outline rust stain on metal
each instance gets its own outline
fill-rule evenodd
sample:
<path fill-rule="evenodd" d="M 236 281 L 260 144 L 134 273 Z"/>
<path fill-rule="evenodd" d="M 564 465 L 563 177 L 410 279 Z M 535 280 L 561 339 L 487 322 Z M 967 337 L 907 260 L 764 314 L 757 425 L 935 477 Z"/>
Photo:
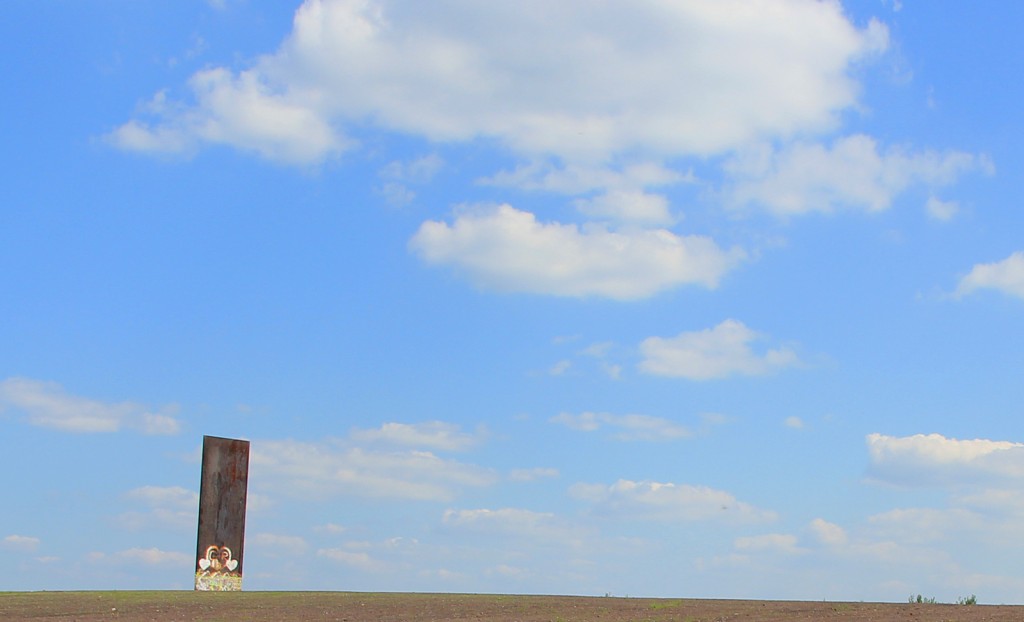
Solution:
<path fill-rule="evenodd" d="M 249 441 L 204 436 L 195 575 L 195 590 L 234 591 L 241 590 L 249 450 Z"/>

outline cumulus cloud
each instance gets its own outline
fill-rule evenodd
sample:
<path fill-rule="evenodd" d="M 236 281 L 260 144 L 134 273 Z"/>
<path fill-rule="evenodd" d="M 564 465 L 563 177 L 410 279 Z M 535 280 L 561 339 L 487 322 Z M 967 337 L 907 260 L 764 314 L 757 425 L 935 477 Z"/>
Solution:
<path fill-rule="evenodd" d="M 870 461 L 869 475 L 878 481 L 902 485 L 954 486 L 989 481 L 1019 480 L 1024 477 L 1024 444 L 1006 441 L 995 441 L 982 439 L 962 440 L 947 438 L 939 434 L 920 434 L 904 437 L 895 437 L 874 433 L 866 437 Z"/>
<path fill-rule="evenodd" d="M 156 526 L 177 530 L 187 529 L 196 525 L 196 513 L 199 508 L 199 493 L 177 486 L 144 486 L 125 492 L 125 499 L 144 506 L 144 510 L 131 510 L 118 515 L 118 522 L 126 529 L 135 531 Z"/>
<path fill-rule="evenodd" d="M 452 509 L 446 510 L 443 516 L 443 525 L 460 531 L 505 536 L 511 536 L 532 539 L 575 541 L 582 535 L 580 528 L 570 524 L 549 513 L 543 513 L 517 508 L 504 508 L 495 510 L 487 509 L 456 510 Z"/>
<path fill-rule="evenodd" d="M 912 545 L 943 544 L 954 538 L 970 532 L 977 532 L 986 528 L 994 528 L 992 521 L 972 511 L 962 508 L 899 508 L 868 517 L 868 523 L 875 535 L 884 539 Z"/>
<path fill-rule="evenodd" d="M 762 522 L 776 520 L 776 514 L 737 500 L 732 494 L 707 487 L 684 484 L 622 480 L 610 485 L 596 484 L 577 484 L 571 487 L 570 493 L 575 499 L 590 503 L 596 514 L 610 517 L 667 521 L 683 520 L 692 521 Z"/>
<path fill-rule="evenodd" d="M 269 83 L 267 76 L 256 68 L 235 74 L 223 68 L 209 68 L 194 74 L 188 84 L 195 98 L 195 105 L 189 106 L 167 102 L 165 92 L 158 93 L 144 108 L 155 121 L 150 122 L 134 119 L 118 127 L 107 136 L 108 141 L 126 150 L 168 154 L 186 154 L 205 144 L 224 144 L 282 163 L 309 165 L 341 152 L 348 144 L 316 109 L 308 99 L 316 94 L 279 91 Z"/>
<path fill-rule="evenodd" d="M 584 412 L 577 415 L 569 413 L 562 413 L 550 419 L 551 422 L 560 424 L 574 430 L 589 432 L 593 432 L 605 427 L 615 430 L 613 438 L 625 441 L 664 441 L 690 437 L 692 434 L 689 429 L 667 419 L 639 414 L 617 415 L 605 413 Z"/>
<path fill-rule="evenodd" d="M 658 226 L 671 225 L 676 221 L 670 210 L 667 198 L 658 194 L 654 194 L 639 190 L 625 191 L 610 191 L 592 198 L 575 200 L 575 205 L 580 212 L 592 218 L 598 219 Z"/>
<path fill-rule="evenodd" d="M 180 423 L 174 416 L 178 408 L 173 405 L 165 407 L 158 412 L 154 412 L 142 405 L 131 402 L 110 403 L 67 394 L 59 384 L 20 377 L 12 377 L 0 382 L 0 407 L 11 407 L 26 413 L 29 424 L 69 432 L 90 433 L 115 432 L 125 428 L 135 430 L 148 435 L 172 435 L 180 432 Z"/>
<path fill-rule="evenodd" d="M 556 478 L 560 475 L 558 469 L 547 467 L 536 467 L 527 469 L 513 469 L 508 476 L 511 481 L 522 482 L 534 481 L 540 479 Z"/>
<path fill-rule="evenodd" d="M 1019 298 L 1024 298 L 1024 252 L 1018 250 L 1005 259 L 1000 261 L 984 264 L 976 264 L 969 273 L 960 280 L 955 295 L 961 297 L 982 289 L 992 289 Z"/>
<path fill-rule="evenodd" d="M 951 497 L 951 504 L 956 508 L 965 510 L 974 515 L 980 516 L 987 526 L 991 526 L 1001 518 L 1011 525 L 1011 531 L 1019 532 L 1024 526 L 1024 495 L 1018 481 L 1010 480 L 1001 482 L 991 482 L 986 485 L 961 487 Z M 989 533 L 996 533 L 990 530 Z"/>
<path fill-rule="evenodd" d="M 964 173 L 976 171 L 991 173 L 994 167 L 987 157 L 954 151 L 940 152 L 911 152 L 894 146 L 881 153 L 875 139 L 865 135 L 854 135 L 838 139 L 829 147 L 815 143 L 796 143 L 777 150 L 767 145 L 747 149 L 726 164 L 725 171 L 734 180 L 728 194 L 732 203 L 738 205 L 754 204 L 782 217 L 813 212 L 829 212 L 843 208 L 874 212 L 890 208 L 895 196 L 915 184 L 935 188 L 953 183 Z M 933 217 L 950 217 L 950 205 L 933 201 L 927 206 Z"/>
<path fill-rule="evenodd" d="M 178 486 L 164 487 L 148 485 L 136 488 L 125 493 L 124 498 L 147 507 L 144 511 L 134 510 L 118 515 L 118 522 L 127 529 L 138 530 L 155 526 L 176 529 L 184 529 L 194 525 L 199 504 L 199 493 Z"/>
<path fill-rule="evenodd" d="M 840 526 L 820 518 L 816 518 L 810 523 L 809 528 L 816 541 L 824 545 L 832 547 L 840 547 L 845 546 L 848 542 L 848 536 L 846 530 Z"/>
<path fill-rule="evenodd" d="M 442 451 L 461 451 L 471 448 L 482 441 L 482 431 L 475 434 L 463 433 L 457 425 L 436 421 L 415 424 L 385 423 L 380 428 L 372 430 L 353 430 L 350 435 L 351 440 L 362 442 L 375 442 L 412 447 L 427 448 Z"/>
<path fill-rule="evenodd" d="M 887 47 L 887 29 L 875 21 L 860 31 L 847 20 L 839 4 L 790 0 L 755 4 L 740 0 L 661 2 L 653 0 L 595 5 L 584 0 L 544 3 L 448 1 L 427 4 L 382 0 L 307 0 L 296 12 L 291 33 L 279 48 L 238 73 L 217 66 L 197 72 L 190 80 L 191 101 L 162 107 L 146 121 L 132 120 L 111 133 L 111 139 L 126 149 L 171 151 L 205 143 L 226 144 L 278 161 L 306 163 L 322 160 L 346 148 L 345 126 L 365 125 L 446 142 L 488 137 L 521 154 L 548 154 L 568 160 L 600 160 L 622 151 L 641 151 L 664 155 L 721 153 L 753 139 L 827 129 L 836 123 L 837 112 L 856 104 L 857 86 L 847 73 L 854 62 Z"/>
<path fill-rule="evenodd" d="M 333 535 L 344 533 L 348 531 L 348 528 L 342 525 L 337 524 L 333 523 L 326 523 L 326 524 L 318 526 L 315 529 L 316 531 Z"/>
<path fill-rule="evenodd" d="M 610 193 L 632 194 L 646 188 L 668 186 L 680 183 L 691 183 L 695 181 L 692 172 L 679 172 L 657 162 L 633 162 L 618 166 L 610 164 L 599 165 L 575 163 L 556 165 L 551 163 L 532 161 L 515 167 L 512 171 L 505 170 L 479 180 L 482 184 L 503 187 L 513 187 L 530 191 L 542 191 L 565 195 L 581 195 L 595 190 Z"/>
<path fill-rule="evenodd" d="M 395 161 L 391 162 L 380 170 L 378 174 L 385 181 L 378 190 L 390 204 L 399 207 L 411 204 L 417 194 L 407 186 L 414 184 L 423 184 L 429 182 L 444 165 L 443 159 L 434 153 L 408 162 Z"/>
<path fill-rule="evenodd" d="M 384 572 L 389 568 L 388 564 L 372 557 L 364 551 L 351 551 L 340 548 L 325 548 L 317 550 L 316 555 L 344 565 L 349 566 L 361 571 L 372 572 Z"/>
<path fill-rule="evenodd" d="M 640 370 L 649 374 L 699 380 L 719 379 L 734 375 L 763 375 L 801 364 L 797 354 L 789 348 L 770 349 L 759 355 L 751 347 L 752 343 L 764 338 L 737 320 L 728 319 L 711 329 L 694 332 L 684 332 L 672 338 L 651 337 L 644 340 L 639 346 L 644 359 L 640 364 Z"/>
<path fill-rule="evenodd" d="M 747 552 L 754 551 L 776 553 L 789 555 L 804 552 L 801 548 L 797 546 L 797 537 L 789 534 L 762 534 L 764 535 L 737 537 L 734 541 L 734 548 L 741 551 Z"/>
<path fill-rule="evenodd" d="M 386 179 L 410 183 L 427 183 L 444 167 L 444 161 L 438 154 L 429 154 L 407 162 L 393 161 L 381 169 L 380 176 Z"/>
<path fill-rule="evenodd" d="M 497 207 L 464 210 L 452 224 L 431 220 L 423 224 L 410 242 L 410 247 L 429 263 L 453 266 L 481 287 L 508 292 L 519 292 L 574 297 L 597 296 L 625 300 L 647 297 L 667 288 L 688 284 L 714 288 L 722 277 L 745 256 L 739 248 L 724 252 L 709 238 L 698 236 L 679 236 L 665 229 L 625 229 L 617 232 L 598 225 L 580 227 L 574 224 L 540 223 L 532 213 L 502 205 Z"/>
<path fill-rule="evenodd" d="M 944 222 L 952 220 L 960 210 L 959 204 L 955 201 L 944 201 L 934 197 L 929 197 L 926 203 L 926 210 L 928 214 L 932 219 Z"/>
<path fill-rule="evenodd" d="M 253 475 L 262 478 L 269 484 L 293 494 L 301 494 L 315 498 L 325 498 L 336 495 L 449 501 L 463 488 L 484 487 L 493 484 L 498 478 L 491 470 L 442 458 L 428 451 L 416 450 L 394 451 L 372 451 L 335 440 L 315 443 L 287 440 L 283 441 L 261 441 L 251 455 Z"/>
<path fill-rule="evenodd" d="M 256 533 L 251 538 L 251 543 L 265 549 L 278 550 L 282 553 L 300 553 L 305 551 L 308 546 L 307 542 L 302 537 L 287 535 L 267 533 Z"/>
<path fill-rule="evenodd" d="M 40 543 L 40 539 L 36 537 L 13 534 L 4 537 L 0 542 L 0 547 L 7 550 L 30 552 L 36 550 Z"/>
<path fill-rule="evenodd" d="M 572 361 L 565 359 L 559 361 L 553 365 L 549 368 L 548 373 L 553 376 L 560 376 L 566 373 L 572 366 Z"/>

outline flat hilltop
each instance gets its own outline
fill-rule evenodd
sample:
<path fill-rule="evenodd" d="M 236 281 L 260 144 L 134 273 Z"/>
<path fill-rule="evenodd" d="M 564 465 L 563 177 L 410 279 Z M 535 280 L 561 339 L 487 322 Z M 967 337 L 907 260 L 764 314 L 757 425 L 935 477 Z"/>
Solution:
<path fill-rule="evenodd" d="M 99 591 L 95 592 L 0 592 L 0 621 L 103 622 L 174 621 L 230 622 L 347 621 L 432 622 L 466 620 L 477 622 L 655 622 L 660 621 L 705 622 L 745 621 L 790 622 L 833 620 L 851 622 L 936 622 L 959 621 L 1018 622 L 1024 619 L 1024 606 L 794 601 L 775 601 L 556 596 L 333 592 L 245 592 L 223 593 L 180 591 Z"/>

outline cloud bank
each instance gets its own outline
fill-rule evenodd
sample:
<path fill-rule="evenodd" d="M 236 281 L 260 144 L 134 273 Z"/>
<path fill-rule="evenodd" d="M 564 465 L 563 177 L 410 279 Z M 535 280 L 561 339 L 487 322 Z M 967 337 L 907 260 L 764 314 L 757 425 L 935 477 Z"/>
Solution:
<path fill-rule="evenodd" d="M 848 72 L 856 61 L 887 48 L 888 33 L 877 21 L 860 30 L 847 21 L 839 4 L 800 1 L 692 0 L 669 2 L 654 0 L 596 5 L 582 0 L 547 3 L 446 1 L 425 3 L 396 0 L 308 0 L 296 11 L 292 31 L 279 49 L 239 72 L 216 66 L 195 73 L 188 84 L 191 101 L 171 102 L 163 91 L 153 98 L 142 119 L 133 119 L 113 131 L 109 138 L 123 149 L 179 153 L 206 144 L 226 144 L 278 161 L 304 165 L 321 161 L 352 147 L 349 128 L 368 126 L 445 142 L 491 138 L 519 155 L 557 157 L 567 161 L 603 161 L 628 150 L 660 156 L 721 153 L 757 139 L 825 130 L 836 125 L 838 112 L 855 104 L 859 88 Z"/>

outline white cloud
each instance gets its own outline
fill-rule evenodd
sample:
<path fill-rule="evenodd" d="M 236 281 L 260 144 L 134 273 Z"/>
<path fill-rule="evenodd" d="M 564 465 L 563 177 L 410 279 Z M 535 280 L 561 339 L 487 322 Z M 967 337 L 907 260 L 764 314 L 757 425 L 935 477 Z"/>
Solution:
<path fill-rule="evenodd" d="M 348 528 L 342 525 L 337 524 L 333 523 L 329 523 L 316 527 L 316 531 L 330 534 L 335 535 L 347 532 Z"/>
<path fill-rule="evenodd" d="M 592 432 L 607 426 L 618 431 L 612 437 L 625 441 L 664 441 L 690 437 L 692 434 L 687 428 L 667 419 L 640 414 L 616 415 L 605 413 L 584 412 L 577 415 L 562 413 L 550 419 L 551 422 L 561 424 L 573 430 Z"/>
<path fill-rule="evenodd" d="M 387 182 L 378 188 L 377 192 L 382 195 L 389 205 L 396 207 L 403 207 L 411 204 L 417 196 L 415 192 L 403 184 L 394 182 Z"/>
<path fill-rule="evenodd" d="M 125 492 L 125 498 L 147 506 L 146 511 L 131 511 L 123 513 L 116 518 L 124 528 L 135 531 L 156 526 L 180 530 L 195 526 L 199 504 L 199 493 L 180 487 L 144 486 Z"/>
<path fill-rule="evenodd" d="M 960 208 L 958 203 L 954 201 L 944 201 L 934 197 L 929 197 L 926 203 L 926 210 L 928 214 L 932 219 L 944 222 L 951 220 L 958 213 Z"/>
<path fill-rule="evenodd" d="M 600 359 L 604 359 L 608 354 L 609 350 L 615 345 L 611 342 L 597 342 L 599 343 L 594 343 L 581 350 L 580 353 L 589 356 Z"/>
<path fill-rule="evenodd" d="M 570 495 L 578 500 L 592 503 L 595 513 L 612 517 L 672 521 L 680 520 L 691 521 L 759 522 L 775 520 L 776 516 L 774 512 L 763 510 L 740 501 L 729 493 L 707 487 L 683 484 L 633 481 L 622 479 L 611 485 L 595 484 L 577 484 L 571 487 Z"/>
<path fill-rule="evenodd" d="M 131 402 L 109 403 L 67 394 L 59 384 L 18 377 L 12 377 L 0 382 L 0 408 L 7 406 L 26 412 L 29 424 L 71 432 L 94 433 L 118 431 L 123 428 L 133 429 L 148 435 L 172 435 L 180 432 L 180 424 L 174 416 L 177 406 L 167 406 L 158 413 L 151 412 L 144 406 Z"/>
<path fill-rule="evenodd" d="M 287 441 L 263 441 L 253 447 L 251 474 L 290 494 L 299 494 L 314 498 L 325 498 L 336 495 L 350 495 L 418 500 L 451 500 L 462 488 L 489 486 L 497 480 L 496 474 L 487 469 L 440 458 L 430 452 L 414 450 L 389 452 L 368 450 L 333 441 L 314 443 Z"/>
<path fill-rule="evenodd" d="M 190 108 L 167 103 L 162 92 L 157 94 L 147 107 L 151 115 L 158 118 L 153 125 L 134 119 L 114 130 L 106 138 L 119 147 L 128 150 L 158 153 L 188 153 L 204 143 L 229 145 L 241 150 L 255 153 L 267 159 L 289 164 L 310 165 L 341 152 L 349 145 L 314 108 L 316 93 L 280 92 L 269 84 L 264 74 L 255 68 L 235 75 L 222 67 L 198 71 L 188 82 L 197 104 Z"/>
<path fill-rule="evenodd" d="M 763 375 L 800 364 L 799 358 L 793 350 L 786 348 L 771 349 L 759 355 L 751 349 L 751 343 L 763 338 L 739 321 L 728 319 L 711 329 L 694 332 L 684 332 L 673 338 L 650 337 L 641 342 L 640 349 L 644 359 L 640 364 L 640 369 L 649 374 L 684 378 L 692 380 L 706 380 L 723 378 L 733 375 Z"/>
<path fill-rule="evenodd" d="M 28 552 L 36 550 L 42 540 L 36 537 L 13 534 L 4 537 L 0 542 L 0 546 L 4 549 L 18 551 Z"/>
<path fill-rule="evenodd" d="M 688 284 L 714 288 L 722 277 L 745 256 L 741 250 L 722 251 L 710 238 L 699 236 L 679 236 L 665 229 L 649 229 L 613 231 L 601 226 L 538 222 L 533 214 L 504 205 L 493 208 L 477 208 L 459 213 L 453 225 L 436 221 L 424 222 L 409 244 L 428 263 L 454 266 L 481 287 L 503 291 L 576 297 L 597 296 L 626 300 L 648 297 L 668 288 Z"/>
<path fill-rule="evenodd" d="M 846 74 L 854 62 L 887 46 L 886 28 L 875 21 L 860 31 L 847 20 L 839 3 L 792 0 L 751 3 L 744 0 L 690 0 L 668 3 L 655 0 L 595 5 L 584 0 L 543 3 L 449 1 L 425 3 L 359 0 L 308 0 L 296 11 L 292 32 L 279 49 L 238 74 L 216 66 L 196 73 L 189 82 L 194 102 L 165 107 L 149 124 L 134 119 L 114 132 L 113 139 L 125 148 L 169 150 L 202 143 L 224 143 L 279 161 L 305 163 L 321 160 L 347 147 L 338 126 L 367 125 L 445 142 L 492 138 L 521 154 L 549 154 L 569 160 L 600 160 L 627 150 L 663 155 L 721 153 L 756 138 L 786 136 L 834 127 L 838 113 L 856 103 L 857 84 Z"/>
<path fill-rule="evenodd" d="M 938 434 L 921 434 L 905 437 L 894 437 L 873 433 L 866 437 L 870 461 L 869 475 L 880 481 L 904 485 L 926 485 L 949 486 L 986 481 L 1024 478 L 1024 444 L 1006 441 L 995 441 L 982 439 L 962 440 L 947 438 Z"/>
<path fill-rule="evenodd" d="M 500 171 L 492 176 L 480 180 L 481 184 L 514 187 L 530 191 L 543 191 L 566 195 L 578 195 L 598 190 L 608 193 L 634 193 L 644 188 L 666 186 L 682 183 L 691 183 L 695 181 L 692 172 L 681 173 L 656 162 L 638 162 L 616 167 L 612 165 L 597 166 L 572 163 L 559 166 L 534 161 L 527 164 L 521 164 L 511 171 Z"/>
<path fill-rule="evenodd" d="M 386 563 L 373 558 L 367 552 L 353 552 L 338 548 L 326 548 L 317 550 L 316 555 L 357 569 L 362 571 L 373 572 L 385 572 L 389 567 Z"/>
<path fill-rule="evenodd" d="M 961 508 L 899 508 L 868 517 L 868 523 L 873 529 L 874 533 L 885 539 L 910 545 L 941 545 L 947 543 L 952 539 L 958 539 L 973 531 L 975 535 L 987 525 L 990 530 L 996 526 L 975 512 Z"/>
<path fill-rule="evenodd" d="M 560 475 L 558 469 L 542 467 L 537 467 L 528 469 L 513 469 L 509 474 L 510 481 L 525 482 L 534 481 L 540 479 L 556 478 Z"/>
<path fill-rule="evenodd" d="M 621 379 L 622 366 L 615 364 L 611 364 L 604 362 L 606 363 L 602 363 L 602 370 L 609 378 L 613 380 L 617 380 Z"/>
<path fill-rule="evenodd" d="M 377 191 L 384 196 L 388 203 L 394 206 L 401 207 L 412 203 L 416 196 L 415 192 L 409 188 L 406 184 L 423 184 L 429 182 L 444 165 L 443 159 L 434 153 L 408 162 L 393 161 L 379 171 L 379 176 L 386 181 Z"/>
<path fill-rule="evenodd" d="M 482 433 L 474 435 L 463 433 L 457 425 L 436 421 L 415 424 L 385 423 L 380 428 L 372 430 L 353 430 L 350 435 L 353 440 L 359 442 L 376 442 L 409 447 L 426 448 L 443 451 L 463 451 L 481 443 Z"/>
<path fill-rule="evenodd" d="M 800 417 L 794 416 L 788 416 L 784 421 L 784 426 L 795 429 L 802 429 L 804 426 L 804 422 Z"/>
<path fill-rule="evenodd" d="M 820 543 L 832 547 L 842 547 L 847 545 L 849 539 L 845 529 L 838 525 L 817 517 L 810 523 L 809 528 L 815 539 Z"/>
<path fill-rule="evenodd" d="M 585 356 L 597 359 L 600 369 L 604 375 L 613 380 L 620 380 L 623 367 L 619 364 L 608 361 L 609 352 L 614 345 L 612 342 L 602 342 L 600 343 L 594 343 L 579 351 L 579 354 Z"/>
<path fill-rule="evenodd" d="M 997 262 L 985 264 L 975 264 L 970 273 L 961 279 L 955 295 L 959 297 L 972 293 L 980 289 L 993 289 L 1018 298 L 1024 298 L 1024 252 L 1018 250 L 1005 259 Z"/>
<path fill-rule="evenodd" d="M 444 161 L 438 154 L 430 154 L 415 159 L 408 162 L 394 161 L 382 168 L 380 172 L 381 177 L 398 181 L 412 183 L 427 183 L 444 167 Z"/>
<path fill-rule="evenodd" d="M 797 540 L 796 536 L 785 534 L 762 534 L 764 535 L 739 537 L 734 540 L 734 548 L 743 551 L 762 551 L 787 555 L 797 554 L 804 551 L 797 546 Z"/>
<path fill-rule="evenodd" d="M 737 205 L 755 204 L 779 216 L 796 215 L 811 212 L 830 212 L 840 208 L 880 211 L 890 207 L 896 195 L 917 183 L 933 188 L 953 183 L 962 174 L 975 171 L 991 173 L 994 167 L 988 157 L 953 151 L 940 153 L 932 151 L 913 153 L 893 146 L 881 154 L 875 140 L 865 134 L 839 138 L 829 147 L 813 143 L 796 143 L 778 151 L 767 145 L 747 149 L 726 164 L 726 172 L 735 180 L 729 191 L 730 201 Z M 948 212 L 949 204 L 940 205 L 932 202 L 928 205 L 931 214 Z"/>
<path fill-rule="evenodd" d="M 571 525 L 550 513 L 543 513 L 517 508 L 503 508 L 498 510 L 484 509 L 461 510 L 447 509 L 443 516 L 443 525 L 463 531 L 498 536 L 511 536 L 531 539 L 556 540 L 566 542 L 576 542 L 583 534 L 578 526 Z"/>
<path fill-rule="evenodd" d="M 559 361 L 551 367 L 548 371 L 549 374 L 553 376 L 560 376 L 567 372 L 571 367 L 573 363 L 569 360 L 564 359 Z"/>
<path fill-rule="evenodd" d="M 281 550 L 286 553 L 302 553 L 307 549 L 308 544 L 302 537 L 287 535 L 267 533 L 256 533 L 251 538 L 251 543 L 265 549 L 272 549 Z"/>
<path fill-rule="evenodd" d="M 637 190 L 632 191 L 610 191 L 589 199 L 577 199 L 574 203 L 577 209 L 587 216 L 597 219 L 659 226 L 672 225 L 676 219 L 670 212 L 668 201 L 664 196 Z"/>

